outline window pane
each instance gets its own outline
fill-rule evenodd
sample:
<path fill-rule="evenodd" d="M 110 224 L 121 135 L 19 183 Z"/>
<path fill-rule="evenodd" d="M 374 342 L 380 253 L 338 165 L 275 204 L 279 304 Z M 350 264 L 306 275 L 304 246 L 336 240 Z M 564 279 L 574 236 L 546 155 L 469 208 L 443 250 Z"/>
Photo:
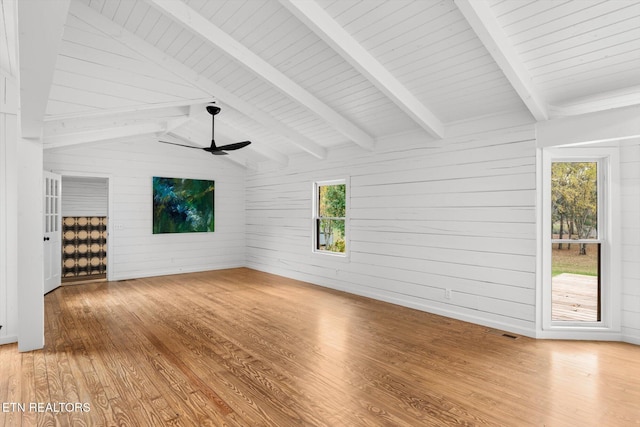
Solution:
<path fill-rule="evenodd" d="M 345 217 L 346 185 L 342 184 L 340 185 L 328 185 L 319 187 L 318 217 L 334 217 L 341 218 Z"/>
<path fill-rule="evenodd" d="M 317 233 L 318 237 L 317 242 L 317 249 L 320 250 L 343 253 L 345 252 L 345 220 L 321 219 L 317 219 L 317 226 L 318 228 Z"/>
<path fill-rule="evenodd" d="M 552 169 L 551 191 L 552 195 L 552 239 L 598 239 L 598 229 L 597 225 L 598 215 L 597 174 L 597 162 L 553 162 Z"/>
<path fill-rule="evenodd" d="M 595 322 L 600 320 L 600 244 L 563 242 L 552 244 L 552 321 L 584 321 Z"/>

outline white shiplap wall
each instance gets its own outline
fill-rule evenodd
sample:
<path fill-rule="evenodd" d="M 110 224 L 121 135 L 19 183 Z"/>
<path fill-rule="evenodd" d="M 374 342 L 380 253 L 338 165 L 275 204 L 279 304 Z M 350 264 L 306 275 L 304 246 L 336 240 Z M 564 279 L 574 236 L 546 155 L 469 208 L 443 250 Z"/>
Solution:
<path fill-rule="evenodd" d="M 249 173 L 247 180 L 247 265 L 253 268 L 399 304 L 528 335 L 535 335 L 536 177 L 534 126 L 522 125 L 501 130 L 431 142 L 425 138 L 398 136 L 379 143 L 374 153 L 351 148 L 333 150 L 329 158 L 322 162 L 301 159 L 285 170 Z M 347 260 L 311 253 L 311 211 L 312 183 L 317 180 L 345 178 L 350 179 L 350 256 Z M 451 299 L 444 298 L 446 288 L 452 291 Z"/>
<path fill-rule="evenodd" d="M 104 178 L 65 176 L 62 177 L 62 198 L 61 209 L 63 217 L 72 216 L 108 216 L 108 180 Z"/>
<path fill-rule="evenodd" d="M 108 255 L 112 273 L 109 279 L 114 280 L 243 266 L 245 262 L 245 205 L 244 201 L 245 185 L 245 170 L 232 162 L 200 151 L 189 150 L 158 143 L 154 137 L 143 137 L 133 140 L 82 145 L 45 151 L 45 169 L 63 173 L 108 176 L 111 189 L 109 235 L 110 242 Z M 197 233 L 152 235 L 152 176 L 178 177 L 215 180 L 215 211 L 216 231 L 212 233 Z"/>
<path fill-rule="evenodd" d="M 623 338 L 629 342 L 640 344 L 640 140 L 621 142 L 621 188 L 622 252 L 622 327 Z"/>
<path fill-rule="evenodd" d="M 17 341 L 18 329 L 18 315 L 17 308 L 18 304 L 17 291 L 18 271 L 17 266 L 18 262 L 17 253 L 18 237 L 17 233 L 18 217 L 17 205 L 18 201 L 18 169 L 16 160 L 17 154 L 17 141 L 18 121 L 17 117 L 18 87 L 15 80 L 0 75 L 0 326 L 0 344 Z"/>

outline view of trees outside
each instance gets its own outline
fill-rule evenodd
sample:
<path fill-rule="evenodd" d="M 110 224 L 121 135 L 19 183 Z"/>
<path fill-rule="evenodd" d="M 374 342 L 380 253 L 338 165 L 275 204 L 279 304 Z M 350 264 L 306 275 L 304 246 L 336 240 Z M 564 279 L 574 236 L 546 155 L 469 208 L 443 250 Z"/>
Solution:
<path fill-rule="evenodd" d="M 318 249 L 335 252 L 344 253 L 346 248 L 345 237 L 346 196 L 346 184 L 339 185 L 325 185 L 319 187 L 318 222 Z"/>
<path fill-rule="evenodd" d="M 582 274 L 592 276 L 598 276 L 598 243 L 591 244 L 585 243 L 572 244 L 570 240 L 581 239 L 598 239 L 597 221 L 598 217 L 597 173 L 597 162 L 553 162 L 552 167 L 552 238 L 569 240 L 567 241 L 553 244 L 553 276 L 563 273 Z"/>
<path fill-rule="evenodd" d="M 597 162 L 553 162 L 551 174 L 552 220 L 552 239 L 556 240 L 552 245 L 552 321 L 581 321 L 593 322 L 601 320 L 600 289 L 600 243 L 598 239 L 598 179 Z"/>

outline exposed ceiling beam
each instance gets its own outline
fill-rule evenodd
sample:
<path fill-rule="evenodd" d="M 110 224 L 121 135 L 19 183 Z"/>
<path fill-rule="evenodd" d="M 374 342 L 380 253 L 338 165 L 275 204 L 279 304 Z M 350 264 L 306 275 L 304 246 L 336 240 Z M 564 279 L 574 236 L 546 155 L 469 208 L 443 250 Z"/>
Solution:
<path fill-rule="evenodd" d="M 550 117 L 555 118 L 583 114 L 617 108 L 640 105 L 640 86 L 632 86 L 611 91 L 603 92 L 579 98 L 573 99 L 561 105 L 550 105 L 549 109 Z"/>
<path fill-rule="evenodd" d="M 538 147 L 545 147 L 588 144 L 593 143 L 640 138 L 640 105 L 613 109 L 540 122 L 536 124 L 536 142 Z"/>
<path fill-rule="evenodd" d="M 201 110 L 204 110 L 206 104 L 193 104 L 188 106 L 188 113 L 183 117 L 182 117 L 169 121 L 165 129 L 160 135 L 164 135 L 168 134 L 177 129 L 189 123 L 193 123 L 194 121 L 200 113 Z"/>
<path fill-rule="evenodd" d="M 172 120 L 168 122 L 164 129 L 162 133 L 165 134 L 173 131 L 174 130 L 179 128 L 192 121 L 194 119 L 193 118 L 189 116 L 184 116 L 186 117 L 177 118 Z"/>
<path fill-rule="evenodd" d="M 544 100 L 537 92 L 533 84 L 531 75 L 522 62 L 518 54 L 497 21 L 488 3 L 482 0 L 454 0 L 456 5 L 500 68 L 536 120 L 547 120 L 549 116 L 547 106 Z"/>
<path fill-rule="evenodd" d="M 76 1 L 72 1 L 70 11 L 74 16 L 92 26 L 113 39 L 133 50 L 150 61 L 180 77 L 191 84 L 201 89 L 219 101 L 239 111 L 259 123 L 273 133 L 281 135 L 289 142 L 315 157 L 321 159 L 326 158 L 327 150 L 316 142 L 301 134 L 278 120 L 269 114 L 257 108 L 228 90 L 207 79 L 188 67 L 158 49 L 144 40 L 122 28 L 92 9 Z"/>
<path fill-rule="evenodd" d="M 321 7 L 313 0 L 280 0 L 280 3 L 312 30 L 348 62 L 389 98 L 424 129 L 436 138 L 444 138 L 444 126 L 441 121 L 376 59 Z"/>
<path fill-rule="evenodd" d="M 135 136 L 154 133 L 163 132 L 167 129 L 168 123 L 156 122 L 151 123 L 147 123 L 101 129 L 79 132 L 60 134 L 43 138 L 43 144 L 45 149 L 56 148 L 93 142 L 102 141 L 119 138 Z"/>
<path fill-rule="evenodd" d="M 244 66 L 327 122 L 338 131 L 363 148 L 372 149 L 374 145 L 374 139 L 368 134 L 310 93 L 274 67 L 223 31 L 218 27 L 181 1 L 169 0 L 147 0 L 166 15 L 181 24 L 188 29 L 208 41 Z"/>
<path fill-rule="evenodd" d="M 25 138 L 41 138 L 45 114 L 59 50 L 69 7 L 70 0 L 41 1 L 18 1 L 18 37 L 20 80 L 20 95 L 21 135 Z"/>
<path fill-rule="evenodd" d="M 159 110 L 176 107 L 185 107 L 195 105 L 201 105 L 205 103 L 214 101 L 214 97 L 209 97 L 207 98 L 203 98 L 177 101 L 161 103 L 140 104 L 136 105 L 94 111 L 74 113 L 47 116 L 44 122 L 50 122 L 60 120 L 65 120 L 79 118 L 101 117 L 122 114 L 133 113 L 141 111 L 155 110 Z"/>
<path fill-rule="evenodd" d="M 80 133 L 105 128 L 110 128 L 118 126 L 129 126 L 143 123 L 158 122 L 165 122 L 169 123 L 173 126 L 179 126 L 184 125 L 189 117 L 189 107 L 174 107 L 168 109 L 140 111 L 126 114 L 120 113 L 109 115 L 93 117 L 79 117 L 62 120 L 50 121 L 45 122 L 43 130 L 43 140 L 61 134 Z"/>

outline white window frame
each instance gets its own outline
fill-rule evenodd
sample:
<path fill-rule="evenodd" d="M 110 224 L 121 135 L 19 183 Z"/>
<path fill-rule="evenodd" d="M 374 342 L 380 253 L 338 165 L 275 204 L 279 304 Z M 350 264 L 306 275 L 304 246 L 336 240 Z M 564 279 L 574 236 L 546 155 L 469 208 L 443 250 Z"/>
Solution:
<path fill-rule="evenodd" d="M 565 147 L 563 148 L 543 148 L 542 153 L 542 255 L 542 290 L 542 337 L 573 339 L 607 339 L 610 334 L 619 333 L 621 326 L 621 278 L 620 235 L 619 157 L 617 148 L 599 147 L 580 148 Z M 572 321 L 552 321 L 552 289 L 551 285 L 552 253 L 551 218 L 551 166 L 553 162 L 598 162 L 598 239 L 588 243 L 601 243 L 601 320 L 596 322 Z"/>
<path fill-rule="evenodd" d="M 349 237 L 350 233 L 350 227 L 349 223 L 350 213 L 350 187 L 348 178 L 340 179 L 317 181 L 313 183 L 312 212 L 312 219 L 311 223 L 312 235 L 312 253 L 330 256 L 344 259 L 348 259 L 350 252 L 350 241 Z M 318 204 L 319 200 L 319 188 L 323 186 L 340 185 L 345 184 L 345 215 L 344 219 L 345 225 L 345 233 L 344 237 L 345 241 L 345 253 L 317 249 L 319 236 L 318 236 L 316 223 L 319 218 L 318 213 L 319 208 Z"/>

